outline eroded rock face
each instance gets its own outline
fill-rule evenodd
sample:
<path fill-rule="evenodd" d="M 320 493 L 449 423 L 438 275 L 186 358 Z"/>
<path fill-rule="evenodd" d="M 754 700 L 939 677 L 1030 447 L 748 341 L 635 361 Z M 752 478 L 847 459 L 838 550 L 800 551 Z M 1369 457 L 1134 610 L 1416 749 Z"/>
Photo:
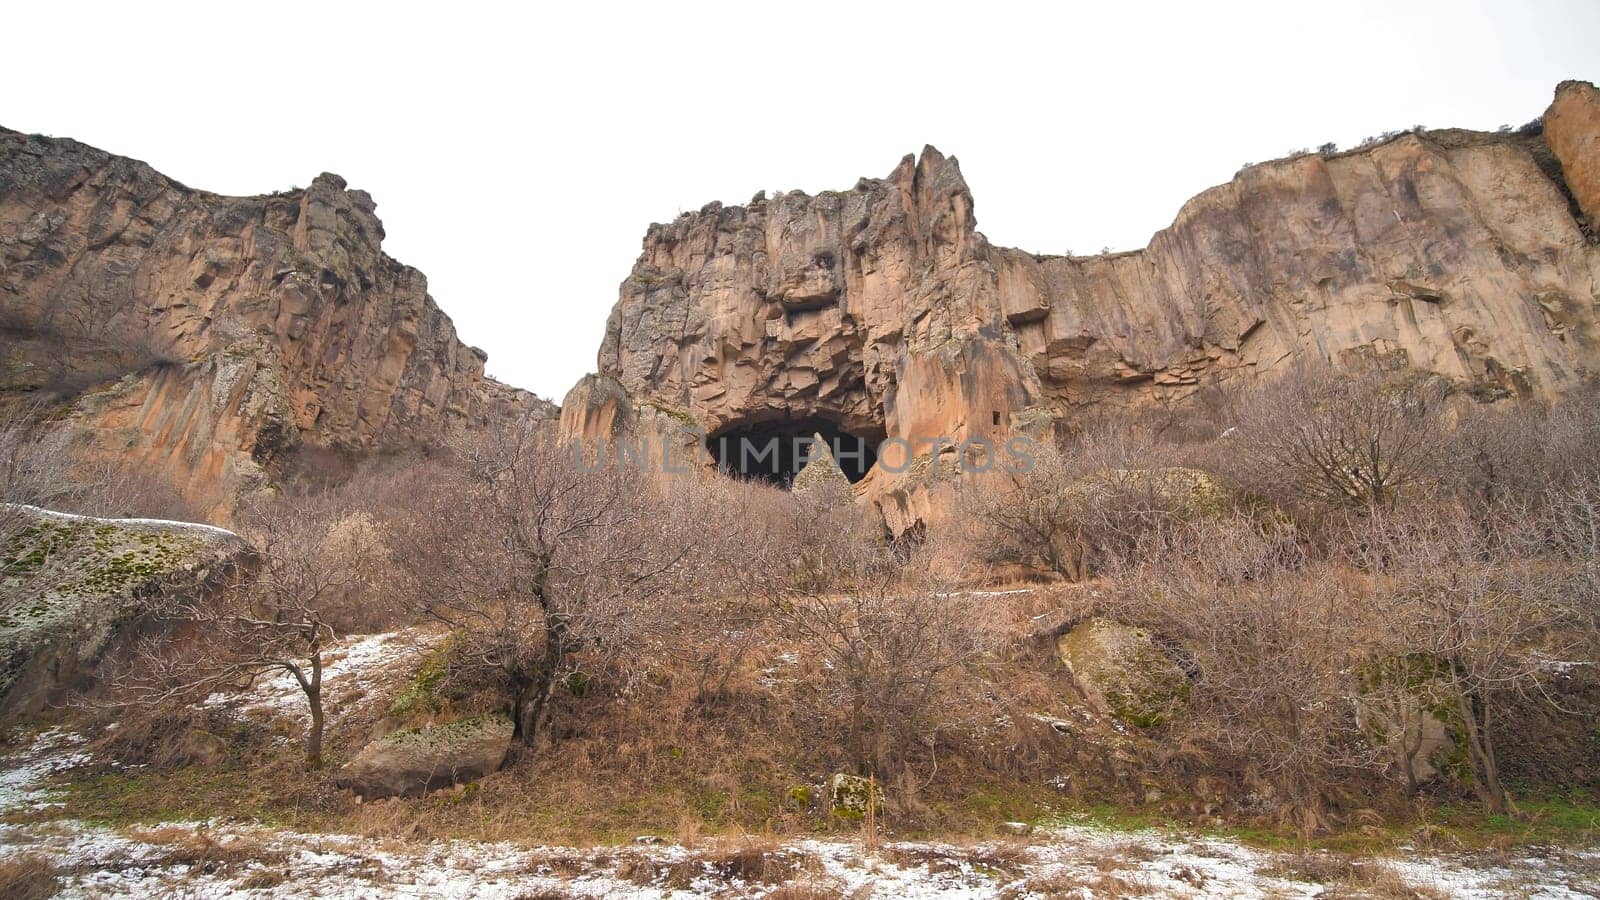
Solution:
<path fill-rule="evenodd" d="M 1591 234 L 1600 231 L 1600 92 L 1587 82 L 1567 81 L 1558 86 L 1555 99 L 1544 118 L 1545 139 L 1560 165 L 1567 187 L 1585 219 Z"/>
<path fill-rule="evenodd" d="M 0 536 L 0 717 L 34 713 L 66 699 L 70 693 L 94 687 L 104 663 L 118 658 L 152 620 L 154 605 L 167 593 L 197 594 L 220 587 L 250 556 L 245 541 L 222 529 L 185 523 L 76 516 L 28 507 L 7 506 L 7 529 Z"/>
<path fill-rule="evenodd" d="M 0 130 L 0 385 L 0 392 L 69 401 L 68 423 L 85 445 L 173 478 L 193 501 L 225 519 L 239 496 L 265 484 L 270 465 L 303 444 L 345 452 L 433 443 L 453 428 L 481 425 L 498 416 L 555 411 L 536 398 L 483 377 L 484 353 L 460 342 L 449 319 L 428 295 L 425 276 L 382 253 L 383 230 L 371 198 L 334 175 L 322 174 L 306 189 L 255 197 L 226 197 L 190 189 L 141 164 L 81 144 Z"/>
<path fill-rule="evenodd" d="M 1492 134 L 1449 130 L 1410 133 L 1350 152 L 1302 155 L 1243 169 L 1229 182 L 1199 194 L 1143 250 L 1089 257 L 1048 256 L 992 246 L 977 232 L 972 199 L 956 161 L 929 147 L 881 179 L 863 179 L 847 192 L 760 194 L 745 206 L 712 205 L 650 229 L 608 324 L 598 361 L 605 402 L 595 406 L 597 381 L 585 381 L 576 392 L 596 414 L 569 414 L 566 430 L 583 435 L 631 421 L 630 409 L 669 410 L 660 428 L 716 434 L 762 422 L 825 419 L 862 438 L 908 440 L 911 456 L 934 456 L 931 438 L 1001 440 L 1020 434 L 1040 436 L 1090 403 L 1126 407 L 1182 401 L 1204 388 L 1278 373 L 1298 359 L 1382 356 L 1443 376 L 1481 396 L 1553 396 L 1590 377 L 1600 361 L 1596 313 L 1600 255 L 1574 211 L 1594 205 L 1598 95 L 1592 85 L 1568 82 L 1547 117 L 1548 134 Z M 935 506 L 925 487 L 901 474 L 873 473 L 863 489 L 895 531 Z"/>

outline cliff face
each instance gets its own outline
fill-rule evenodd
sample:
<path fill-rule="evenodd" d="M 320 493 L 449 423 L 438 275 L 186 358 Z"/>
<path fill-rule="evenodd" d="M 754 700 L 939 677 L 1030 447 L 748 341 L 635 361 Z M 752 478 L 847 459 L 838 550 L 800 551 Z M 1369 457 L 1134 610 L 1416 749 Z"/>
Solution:
<path fill-rule="evenodd" d="M 451 322 L 428 295 L 425 276 L 382 253 L 383 229 L 366 192 L 347 190 L 343 179 L 324 173 L 306 189 L 256 197 L 225 197 L 186 188 L 145 165 L 72 142 L 0 132 L 0 391 L 71 403 L 65 421 L 84 445 L 172 477 L 192 499 L 223 519 L 239 497 L 265 483 L 267 466 L 303 444 L 351 452 L 436 442 L 452 428 L 484 424 L 497 416 L 553 410 L 536 398 L 483 377 L 484 353 L 459 342 Z"/>
<path fill-rule="evenodd" d="M 1051 257 L 991 246 L 975 228 L 973 201 L 955 160 L 928 148 L 881 180 L 862 179 L 851 191 L 757 197 L 744 207 L 713 204 L 648 231 L 640 258 L 623 286 L 599 354 L 599 370 L 570 394 L 562 423 L 569 432 L 594 436 L 656 418 L 655 428 L 691 421 L 713 435 L 821 420 L 867 439 L 1002 438 L 1018 431 L 1037 435 L 1085 404 L 1128 406 L 1180 401 L 1209 384 L 1225 384 L 1281 370 L 1296 359 L 1380 355 L 1446 376 L 1480 396 L 1554 396 L 1600 369 L 1596 303 L 1600 252 L 1584 229 L 1596 212 L 1600 96 L 1591 84 L 1563 83 L 1541 135 L 1428 130 L 1344 153 L 1304 155 L 1255 166 L 1192 199 L 1144 250 L 1091 257 Z M 863 490 L 876 499 L 892 498 L 891 528 L 922 515 L 904 477 L 874 471 Z"/>

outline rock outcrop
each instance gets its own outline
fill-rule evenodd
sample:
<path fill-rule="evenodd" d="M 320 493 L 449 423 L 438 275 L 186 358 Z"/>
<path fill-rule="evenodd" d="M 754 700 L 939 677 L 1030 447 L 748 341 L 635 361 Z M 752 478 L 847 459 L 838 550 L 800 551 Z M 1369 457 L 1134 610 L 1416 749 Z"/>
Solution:
<path fill-rule="evenodd" d="M 1168 721 L 1182 709 L 1190 696 L 1190 683 L 1183 669 L 1159 646 L 1151 635 L 1143 629 L 1100 618 L 1093 618 L 1077 625 L 1057 638 L 1057 651 L 1088 703 L 1098 712 L 1139 727 L 1151 727 Z"/>
<path fill-rule="evenodd" d="M 797 494 L 816 493 L 820 495 L 836 494 L 848 500 L 849 483 L 847 477 L 829 449 L 826 441 L 819 435 L 814 435 L 810 447 L 810 457 L 794 478 L 791 490 Z"/>
<path fill-rule="evenodd" d="M 364 799 L 421 795 L 431 790 L 476 780 L 500 768 L 508 752 L 514 729 L 512 723 L 502 716 L 481 716 L 450 723 L 392 732 L 370 743 L 339 771 L 335 781 L 340 787 L 352 790 Z"/>
<path fill-rule="evenodd" d="M 151 611 L 165 593 L 199 594 L 222 585 L 250 557 L 246 542 L 229 532 L 208 526 L 150 520 L 93 518 L 9 505 L 5 531 L 0 536 L 0 716 L 35 713 L 95 684 L 104 664 L 126 655 L 122 652 L 154 621 Z"/>
<path fill-rule="evenodd" d="M 893 531 L 928 513 L 927 490 L 882 464 L 940 454 L 932 439 L 1001 441 L 1020 434 L 1038 436 L 1090 404 L 1126 407 L 1181 402 L 1209 385 L 1228 385 L 1282 371 L 1297 360 L 1378 356 L 1441 375 L 1479 396 L 1553 396 L 1593 376 L 1600 361 L 1600 250 L 1587 230 L 1596 204 L 1600 95 L 1591 84 L 1567 82 L 1540 129 L 1494 134 L 1452 130 L 1410 132 L 1342 153 L 1310 153 L 1250 167 L 1191 200 L 1145 249 L 1090 257 L 1050 256 L 992 246 L 976 229 L 973 200 L 956 161 L 931 148 L 904 160 L 884 179 L 863 179 L 846 192 L 760 194 L 743 207 L 714 204 L 651 228 L 610 318 L 593 375 L 569 395 L 562 427 L 585 438 L 641 426 L 663 430 L 672 441 L 783 429 L 810 434 L 820 422 L 870 441 L 892 442 L 858 491 L 876 502 Z"/>
<path fill-rule="evenodd" d="M 196 505 L 225 520 L 239 496 L 267 484 L 271 469 L 301 445 L 351 452 L 430 444 L 457 427 L 483 426 L 500 415 L 554 414 L 554 407 L 484 377 L 485 354 L 460 342 L 450 321 L 429 296 L 425 276 L 382 253 L 383 230 L 371 198 L 334 175 L 322 174 L 307 188 L 258 197 L 225 197 L 188 188 L 139 163 L 77 143 L 0 130 L 0 394 L 62 405 L 67 426 L 85 448 L 170 477 Z"/>

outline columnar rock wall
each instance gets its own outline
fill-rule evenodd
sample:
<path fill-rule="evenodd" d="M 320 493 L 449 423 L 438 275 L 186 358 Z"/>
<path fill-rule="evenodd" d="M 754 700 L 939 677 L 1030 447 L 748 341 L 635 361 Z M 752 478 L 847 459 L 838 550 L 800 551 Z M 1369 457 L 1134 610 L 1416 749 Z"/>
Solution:
<path fill-rule="evenodd" d="M 598 357 L 599 370 L 570 394 L 563 427 L 586 436 L 634 422 L 638 409 L 666 411 L 655 427 L 689 422 L 712 435 L 754 423 L 824 417 L 867 439 L 990 438 L 1043 431 L 1087 405 L 1135 406 L 1181 401 L 1210 383 L 1224 385 L 1281 371 L 1297 359 L 1378 355 L 1443 375 L 1479 397 L 1554 396 L 1593 376 L 1600 364 L 1596 304 L 1600 254 L 1591 231 L 1600 165 L 1600 95 L 1591 84 L 1564 82 L 1541 133 L 1417 132 L 1343 153 L 1307 154 L 1241 169 L 1231 181 L 1195 196 L 1144 250 L 1088 257 L 1046 256 L 992 246 L 976 229 L 973 200 L 956 161 L 929 147 L 881 179 L 863 179 L 847 192 L 760 194 L 743 207 L 713 204 L 651 229 L 613 312 Z M 891 527 L 921 515 L 904 475 L 872 474 L 862 491 L 899 509 L 885 512 Z"/>
<path fill-rule="evenodd" d="M 267 465 L 302 443 L 351 452 L 438 441 L 450 428 L 485 424 L 492 417 L 540 408 L 543 401 L 483 377 L 484 353 L 460 342 L 450 321 L 429 296 L 424 275 L 384 255 L 373 199 L 333 175 L 322 174 L 306 189 L 255 197 L 226 197 L 190 189 L 138 163 L 78 143 L 0 130 L 0 355 L 0 390 L 14 396 L 67 398 L 66 420 L 85 445 L 170 475 L 196 501 L 224 519 L 240 495 L 264 484 Z"/>

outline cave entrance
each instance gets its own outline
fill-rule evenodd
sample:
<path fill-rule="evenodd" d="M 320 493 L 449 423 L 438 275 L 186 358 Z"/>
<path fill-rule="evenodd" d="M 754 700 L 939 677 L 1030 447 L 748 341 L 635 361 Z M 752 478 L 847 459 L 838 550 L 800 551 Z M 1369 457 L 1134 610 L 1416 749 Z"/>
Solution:
<path fill-rule="evenodd" d="M 798 420 L 780 420 L 732 425 L 707 438 L 707 446 L 719 470 L 744 477 L 760 479 L 787 488 L 808 459 L 809 445 L 814 435 L 821 435 L 849 482 L 860 482 L 876 462 L 876 442 L 846 431 L 828 419 L 812 417 Z"/>

